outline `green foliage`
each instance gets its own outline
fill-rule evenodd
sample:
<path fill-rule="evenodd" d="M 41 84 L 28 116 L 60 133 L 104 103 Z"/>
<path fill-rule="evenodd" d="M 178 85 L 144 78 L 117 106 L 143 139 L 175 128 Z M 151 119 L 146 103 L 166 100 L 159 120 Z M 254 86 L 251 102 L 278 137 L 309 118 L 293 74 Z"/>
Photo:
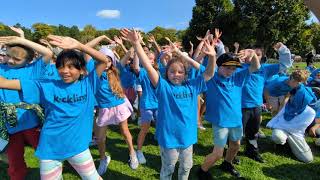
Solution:
<path fill-rule="evenodd" d="M 168 44 L 167 40 L 165 40 L 165 36 L 166 37 L 170 38 L 173 42 L 178 40 L 177 35 L 176 37 L 177 31 L 176 29 L 168 29 L 157 26 L 158 27 L 156 27 L 152 30 L 149 32 L 148 33 L 153 35 L 157 41 L 159 45 L 164 45 Z"/>
<path fill-rule="evenodd" d="M 55 30 L 55 28 L 56 27 L 52 26 L 42 23 L 36 23 L 32 25 L 32 29 L 34 30 L 33 36 L 33 40 L 35 41 L 39 41 L 40 39 L 45 38 L 50 34 L 53 34 Z"/>

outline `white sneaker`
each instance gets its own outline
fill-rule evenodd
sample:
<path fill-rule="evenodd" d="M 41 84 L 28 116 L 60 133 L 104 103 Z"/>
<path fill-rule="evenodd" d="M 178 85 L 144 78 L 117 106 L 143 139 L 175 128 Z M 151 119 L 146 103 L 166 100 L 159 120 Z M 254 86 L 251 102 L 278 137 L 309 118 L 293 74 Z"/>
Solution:
<path fill-rule="evenodd" d="M 136 153 L 136 154 L 139 164 L 145 164 L 146 162 L 146 160 L 142 151 L 141 150 L 137 150 Z"/>
<path fill-rule="evenodd" d="M 205 131 L 206 129 L 203 125 L 199 125 L 198 128 L 201 130 Z"/>
<path fill-rule="evenodd" d="M 131 155 L 130 158 L 128 162 L 131 169 L 136 170 L 138 168 L 139 164 L 139 162 L 135 153 L 132 157 Z"/>
<path fill-rule="evenodd" d="M 100 163 L 97 171 L 99 175 L 103 175 L 107 170 L 107 168 L 111 160 L 111 157 L 110 156 L 106 156 L 105 159 L 101 160 L 100 159 Z"/>

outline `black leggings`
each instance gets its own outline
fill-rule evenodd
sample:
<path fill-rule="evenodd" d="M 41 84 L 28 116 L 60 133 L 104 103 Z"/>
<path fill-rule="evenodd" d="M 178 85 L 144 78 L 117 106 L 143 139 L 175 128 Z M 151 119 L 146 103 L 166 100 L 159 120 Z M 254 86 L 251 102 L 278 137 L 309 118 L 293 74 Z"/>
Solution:
<path fill-rule="evenodd" d="M 261 117 L 261 107 L 259 106 L 260 107 L 248 108 L 242 108 L 242 120 L 244 133 L 247 139 L 249 140 L 253 140 L 255 139 L 260 127 Z"/>

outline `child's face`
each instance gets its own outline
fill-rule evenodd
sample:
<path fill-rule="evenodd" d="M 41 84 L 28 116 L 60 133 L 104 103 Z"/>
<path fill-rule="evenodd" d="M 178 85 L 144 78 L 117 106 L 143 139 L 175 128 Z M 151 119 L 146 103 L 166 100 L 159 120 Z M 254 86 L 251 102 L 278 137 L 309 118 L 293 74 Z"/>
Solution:
<path fill-rule="evenodd" d="M 27 53 L 23 48 L 17 47 L 11 47 L 8 52 L 7 56 L 8 58 L 7 62 L 8 66 L 17 68 L 18 67 L 22 67 L 26 65 L 27 64 L 27 60 L 26 59 Z"/>
<path fill-rule="evenodd" d="M 151 64 L 153 65 L 155 61 L 155 55 L 152 53 L 148 53 L 148 57 L 150 61 Z"/>
<path fill-rule="evenodd" d="M 175 63 L 171 64 L 169 68 L 168 67 L 167 75 L 168 79 L 172 84 L 177 85 L 181 85 L 185 79 L 186 73 L 184 67 L 182 63 L 176 62 L 178 63 Z"/>
<path fill-rule="evenodd" d="M 221 75 L 226 78 L 231 76 L 235 71 L 236 70 L 236 66 L 220 66 L 218 70 L 219 75 Z"/>
<path fill-rule="evenodd" d="M 109 57 L 106 65 L 106 69 L 109 69 L 111 67 L 112 63 L 111 57 L 110 59 Z"/>
<path fill-rule="evenodd" d="M 315 79 L 320 79 L 320 73 L 317 73 L 315 77 Z"/>
<path fill-rule="evenodd" d="M 58 68 L 58 72 L 62 80 L 66 83 L 71 83 L 75 82 L 79 79 L 80 75 L 84 73 L 83 70 L 78 70 L 78 69 L 74 67 L 76 66 L 69 64 L 67 64 Z"/>

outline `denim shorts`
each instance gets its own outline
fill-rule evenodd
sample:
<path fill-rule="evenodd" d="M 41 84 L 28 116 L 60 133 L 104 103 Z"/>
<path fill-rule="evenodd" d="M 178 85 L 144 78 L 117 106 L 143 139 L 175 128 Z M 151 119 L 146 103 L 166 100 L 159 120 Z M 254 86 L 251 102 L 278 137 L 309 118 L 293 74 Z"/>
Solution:
<path fill-rule="evenodd" d="M 229 138 L 230 141 L 236 141 L 241 140 L 243 133 L 242 127 L 226 128 L 218 126 L 213 125 L 213 132 L 214 140 L 213 138 L 214 144 L 214 145 L 219 147 L 224 148 L 227 142 L 228 138 Z"/>
<path fill-rule="evenodd" d="M 151 121 L 155 121 L 157 118 L 158 113 L 158 109 L 145 109 L 141 108 L 140 110 L 141 120 L 140 118 L 140 123 L 150 123 Z"/>

